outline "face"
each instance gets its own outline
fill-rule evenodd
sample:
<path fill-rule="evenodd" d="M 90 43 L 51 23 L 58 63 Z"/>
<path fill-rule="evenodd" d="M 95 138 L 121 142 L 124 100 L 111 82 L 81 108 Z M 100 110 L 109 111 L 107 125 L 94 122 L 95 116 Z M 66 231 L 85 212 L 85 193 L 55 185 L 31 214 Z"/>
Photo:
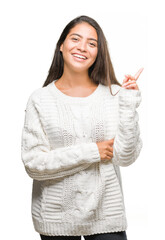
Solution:
<path fill-rule="evenodd" d="M 98 50 L 97 39 L 98 41 L 96 29 L 87 23 L 80 23 L 71 29 L 65 40 L 61 46 L 60 49 L 62 51 L 64 62 L 64 68 L 66 67 L 71 69 L 77 72 L 88 71 L 89 67 L 95 62 L 97 56 Z"/>

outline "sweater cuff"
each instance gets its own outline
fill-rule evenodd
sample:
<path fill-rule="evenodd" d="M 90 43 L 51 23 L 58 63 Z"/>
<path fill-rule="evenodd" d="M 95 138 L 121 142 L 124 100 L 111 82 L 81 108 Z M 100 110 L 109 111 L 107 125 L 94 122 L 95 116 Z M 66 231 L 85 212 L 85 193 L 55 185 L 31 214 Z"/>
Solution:
<path fill-rule="evenodd" d="M 142 99 L 141 92 L 140 90 L 129 89 L 121 88 L 119 92 L 119 102 L 120 106 L 126 106 L 131 107 L 129 106 L 137 108 L 140 104 Z"/>

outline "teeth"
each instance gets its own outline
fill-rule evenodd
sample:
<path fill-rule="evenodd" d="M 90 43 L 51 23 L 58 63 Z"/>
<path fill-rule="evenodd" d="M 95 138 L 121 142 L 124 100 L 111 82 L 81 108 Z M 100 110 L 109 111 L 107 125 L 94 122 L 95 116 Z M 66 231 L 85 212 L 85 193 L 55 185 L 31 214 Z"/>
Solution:
<path fill-rule="evenodd" d="M 73 54 L 73 56 L 75 56 L 79 58 L 86 59 L 86 57 L 78 55 L 79 54 Z"/>

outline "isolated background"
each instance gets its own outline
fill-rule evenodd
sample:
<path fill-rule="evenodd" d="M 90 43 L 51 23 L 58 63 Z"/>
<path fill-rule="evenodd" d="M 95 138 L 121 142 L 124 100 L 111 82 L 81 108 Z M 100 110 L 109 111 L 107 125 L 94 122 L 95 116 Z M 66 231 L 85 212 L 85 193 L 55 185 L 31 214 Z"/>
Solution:
<path fill-rule="evenodd" d="M 30 0 L 26 1 L 22 0 L 6 0 L 0 2 L 0 29 L 1 33 L 0 44 L 0 73 L 1 85 L 0 98 L 1 122 L 0 126 L 1 138 L 0 164 L 1 168 L 0 180 L 1 184 L 0 206 L 1 224 L 1 235 L 3 239 L 34 240 L 40 239 L 39 235 L 33 228 L 31 216 L 31 200 L 32 180 L 26 173 L 21 158 L 21 134 L 24 118 L 26 102 L 32 91 L 42 86 L 47 76 L 54 52 L 56 43 L 63 29 L 69 21 L 80 15 L 87 15 L 95 19 L 102 28 L 108 42 L 110 54 L 117 78 L 122 83 L 125 74 L 134 74 L 143 66 L 144 70 L 138 80 L 138 85 L 142 93 L 142 102 L 138 109 L 141 134 L 143 142 L 143 148 L 137 161 L 132 165 L 126 168 L 121 168 L 128 225 L 127 235 L 129 240 L 162 239 L 164 225 L 165 203 L 164 190 L 164 144 L 164 122 L 165 118 L 163 114 L 164 108 L 164 58 L 164 25 L 165 19 L 163 1 L 136 0 L 92 1 L 85 0 L 81 1 Z"/>

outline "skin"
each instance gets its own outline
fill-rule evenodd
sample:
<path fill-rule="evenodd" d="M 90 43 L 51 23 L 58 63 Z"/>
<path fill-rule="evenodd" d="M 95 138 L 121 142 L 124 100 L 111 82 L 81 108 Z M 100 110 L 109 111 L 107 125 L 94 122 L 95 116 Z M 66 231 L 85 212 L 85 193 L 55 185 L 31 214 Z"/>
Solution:
<path fill-rule="evenodd" d="M 133 76 L 129 75 L 125 75 L 125 77 L 123 81 L 122 87 L 128 89 L 130 89 L 139 90 L 138 86 L 136 82 L 142 72 L 144 68 L 140 68 L 142 69 L 139 69 L 137 73 Z"/>
<path fill-rule="evenodd" d="M 56 87 L 64 93 L 70 96 L 79 97 L 84 97 L 88 96 L 96 89 L 98 85 L 94 84 L 88 75 L 88 71 L 89 67 L 93 64 L 96 59 L 98 51 L 97 42 L 98 38 L 96 30 L 92 26 L 87 23 L 80 23 L 71 29 L 65 40 L 61 46 L 60 49 L 63 55 L 64 63 L 64 71 L 62 77 L 55 82 Z M 111 160 L 113 156 L 113 148 L 114 138 L 109 140 L 96 143 L 98 147 L 100 155 L 101 160 Z M 138 78 L 143 70 L 142 68 L 133 76 L 129 75 L 125 75 L 125 77 L 122 84 L 122 88 L 129 89 L 139 90 L 138 86 L 136 82 Z M 77 58 L 72 55 L 74 53 L 84 55 L 88 58 L 84 61 Z"/>
<path fill-rule="evenodd" d="M 92 26 L 87 23 L 80 23 L 71 29 L 65 40 L 61 46 L 60 49 L 63 55 L 64 63 L 64 71 L 62 77 L 55 83 L 58 88 L 62 91 L 68 95 L 78 97 L 84 97 L 89 95 L 95 90 L 98 85 L 92 82 L 88 75 L 88 70 L 91 65 L 95 62 L 97 56 L 98 50 L 97 43 L 97 39 L 98 39 L 96 30 Z M 87 56 L 87 58 L 85 61 L 75 57 L 71 54 L 76 53 Z"/>

